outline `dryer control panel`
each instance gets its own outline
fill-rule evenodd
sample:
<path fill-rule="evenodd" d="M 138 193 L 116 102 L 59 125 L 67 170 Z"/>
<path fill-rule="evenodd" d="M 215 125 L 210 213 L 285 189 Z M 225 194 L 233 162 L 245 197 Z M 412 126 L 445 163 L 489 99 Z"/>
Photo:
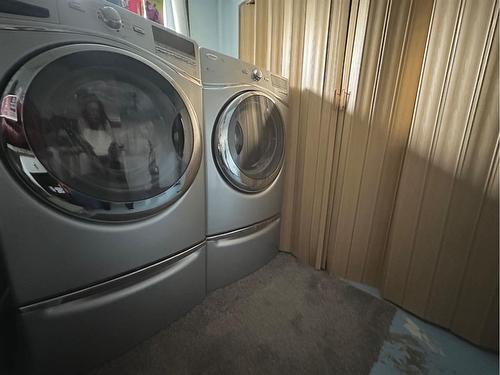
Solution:
<path fill-rule="evenodd" d="M 258 87 L 267 89 L 286 102 L 288 98 L 288 94 L 289 88 L 287 79 L 280 76 L 259 68 L 254 65 L 214 51 L 202 48 L 200 50 L 200 58 L 202 69 L 201 75 L 203 84 L 223 86 L 226 85 L 250 84 Z"/>

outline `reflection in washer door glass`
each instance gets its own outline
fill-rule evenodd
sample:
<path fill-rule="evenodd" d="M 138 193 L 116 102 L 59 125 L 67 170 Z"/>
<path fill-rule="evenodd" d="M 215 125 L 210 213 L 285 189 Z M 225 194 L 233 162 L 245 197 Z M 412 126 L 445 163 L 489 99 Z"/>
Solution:
<path fill-rule="evenodd" d="M 65 185 L 71 188 L 74 200 L 84 200 L 85 195 L 104 201 L 119 202 L 132 202 L 153 197 L 175 185 L 185 171 L 190 161 L 193 147 L 192 125 L 186 107 L 179 95 L 166 79 L 149 67 L 129 57 L 109 52 L 92 51 L 75 53 L 61 58 L 45 67 L 34 79 L 27 93 L 24 108 L 24 119 L 26 132 L 33 151 L 47 170 Z"/>
<path fill-rule="evenodd" d="M 264 179 L 272 175 L 280 165 L 284 145 L 283 142 L 283 126 L 281 117 L 275 104 L 265 96 L 259 95 L 253 95 L 243 100 L 236 108 L 231 116 L 228 131 L 228 140 L 231 157 L 242 172 L 249 177 L 257 179 Z"/>

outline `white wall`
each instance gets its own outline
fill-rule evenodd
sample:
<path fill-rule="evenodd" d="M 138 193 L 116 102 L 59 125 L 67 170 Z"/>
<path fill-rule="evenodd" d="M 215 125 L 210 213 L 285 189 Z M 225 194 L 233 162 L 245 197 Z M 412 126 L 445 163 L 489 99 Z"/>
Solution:
<path fill-rule="evenodd" d="M 190 24 L 191 38 L 197 41 L 200 46 L 215 50 L 234 57 L 238 57 L 238 51 L 239 17 L 238 7 L 242 0 L 189 0 L 188 4 Z"/>
<path fill-rule="evenodd" d="M 239 6 L 243 0 L 218 0 L 219 30 L 219 48 L 221 52 L 234 57 L 238 57 L 239 31 Z"/>
<path fill-rule="evenodd" d="M 218 24 L 218 0 L 189 0 L 188 3 L 190 30 L 191 38 L 197 41 L 200 46 L 219 51 Z"/>

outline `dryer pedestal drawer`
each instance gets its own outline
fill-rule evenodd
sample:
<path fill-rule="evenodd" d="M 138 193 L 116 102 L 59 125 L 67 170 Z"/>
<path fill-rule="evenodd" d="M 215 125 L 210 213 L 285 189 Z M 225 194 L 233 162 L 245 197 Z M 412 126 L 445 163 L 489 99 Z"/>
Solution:
<path fill-rule="evenodd" d="M 280 224 L 280 219 L 278 217 L 238 230 L 225 234 L 218 235 L 207 239 L 207 290 L 211 291 L 231 283 L 255 271 L 270 261 L 278 252 Z"/>
<path fill-rule="evenodd" d="M 81 373 L 119 355 L 153 334 L 181 316 L 203 300 L 206 290 L 206 277 L 205 273 L 206 249 L 203 244 L 183 252 L 173 261 L 167 260 L 108 283 L 101 288 L 91 286 L 92 293 L 76 292 L 76 299 L 70 295 L 35 305 L 25 307 L 20 316 L 28 357 L 22 360 L 30 367 L 22 369 L 30 374 L 66 374 Z"/>

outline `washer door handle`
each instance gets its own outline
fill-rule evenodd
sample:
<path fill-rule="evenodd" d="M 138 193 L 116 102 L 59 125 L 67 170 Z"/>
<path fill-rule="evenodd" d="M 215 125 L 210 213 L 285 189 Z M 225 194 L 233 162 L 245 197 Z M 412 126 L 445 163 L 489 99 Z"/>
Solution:
<path fill-rule="evenodd" d="M 0 105 L 0 118 L 2 119 L 0 128 L 2 136 L 12 145 L 25 149 L 29 149 L 24 133 L 22 119 L 22 104 L 19 96 L 10 94 L 4 96 Z"/>
<path fill-rule="evenodd" d="M 12 95 L 10 94 L 3 97 L 1 102 L 0 109 L 0 117 L 3 118 L 8 119 L 12 121 L 18 121 L 18 113 L 21 113 L 22 111 L 17 109 L 20 104 L 19 97 L 16 95 Z"/>

